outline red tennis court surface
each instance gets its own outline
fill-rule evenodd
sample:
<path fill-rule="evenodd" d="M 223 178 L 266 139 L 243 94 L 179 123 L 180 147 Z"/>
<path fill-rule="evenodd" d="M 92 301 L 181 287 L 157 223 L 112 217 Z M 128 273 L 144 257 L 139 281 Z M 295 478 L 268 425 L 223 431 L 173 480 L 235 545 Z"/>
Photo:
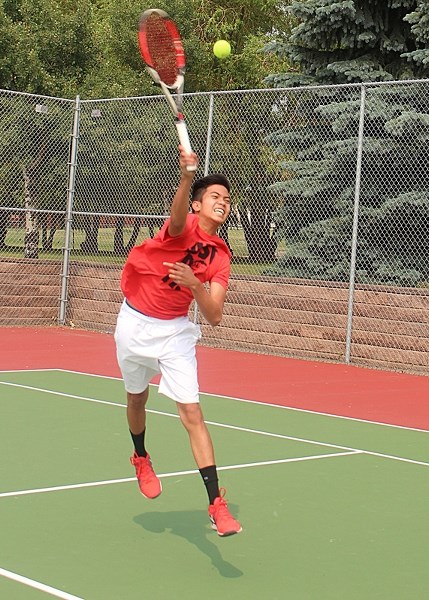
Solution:
<path fill-rule="evenodd" d="M 429 430 L 429 377 L 395 372 L 373 370 L 349 365 L 307 361 L 209 348 L 201 346 L 198 349 L 200 388 L 202 392 L 241 398 L 319 412 L 415 428 Z M 14 370 L 51 368 L 64 369 L 116 377 L 121 377 L 116 360 L 113 335 L 63 328 L 3 328 L 0 349 L 0 370 Z"/>

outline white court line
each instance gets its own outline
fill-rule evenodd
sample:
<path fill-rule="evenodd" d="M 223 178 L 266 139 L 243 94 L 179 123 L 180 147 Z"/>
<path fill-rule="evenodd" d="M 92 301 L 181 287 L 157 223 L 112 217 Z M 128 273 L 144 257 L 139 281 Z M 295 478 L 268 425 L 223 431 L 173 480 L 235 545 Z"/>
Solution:
<path fill-rule="evenodd" d="M 323 446 L 347 451 L 363 453 L 369 455 L 402 462 L 429 467 L 429 462 L 415 460 L 388 454 L 371 451 L 364 449 L 351 447 L 302 438 L 282 434 L 278 434 L 237 426 L 230 425 L 212 421 L 206 421 L 207 424 L 218 427 L 262 435 L 266 436 L 315 445 Z M 29 386 L 0 381 L 0 384 L 15 387 L 23 388 L 44 393 L 83 400 L 86 401 L 125 408 L 125 404 L 118 403 L 95 399 L 94 398 L 75 395 Z M 147 409 L 148 413 L 171 417 L 177 419 L 180 417 L 176 414 Z"/>
<path fill-rule="evenodd" d="M 25 373 L 40 372 L 59 371 L 63 371 L 63 369 L 51 368 L 39 368 L 37 369 L 16 369 L 6 370 L 0 369 L 0 373 Z M 80 373 L 83 374 L 88 375 L 90 374 L 84 373 Z M 74 373 L 74 371 L 69 371 L 73 373 Z"/>
<path fill-rule="evenodd" d="M 47 593 L 53 596 L 60 598 L 64 600 L 85 600 L 80 597 L 67 593 L 52 587 L 28 578 L 4 569 L 0 567 L 0 576 L 2 576 L 31 587 Z"/>
<path fill-rule="evenodd" d="M 229 400 L 263 406 L 271 407 L 288 411 L 308 413 L 347 421 L 355 421 L 372 425 L 377 425 L 385 427 L 428 433 L 429 429 L 416 428 L 394 424 L 359 418 L 312 410 L 260 401 L 231 396 L 220 394 L 214 394 L 208 391 L 200 390 L 200 393 L 207 396 L 216 397 L 220 397 Z M 66 369 L 50 369 L 54 371 L 58 371 L 91 377 L 96 377 L 118 381 L 122 381 L 122 378 L 113 376 L 101 375 Z M 158 387 L 158 384 L 148 384 L 151 386 Z M 20 372 L 24 371 L 16 371 Z"/>
<path fill-rule="evenodd" d="M 294 441 L 344 450 L 355 452 L 363 450 L 338 445 L 301 438 L 257 430 L 210 421 L 206 421 L 206 424 L 224 428 L 262 435 L 269 437 L 284 439 Z M 126 404 L 117 403 L 70 394 L 19 384 L 0 382 L 0 384 L 8 385 L 14 387 L 23 388 L 44 393 L 83 400 L 91 402 L 105 404 L 114 406 L 124 408 Z M 178 419 L 179 417 L 177 414 L 164 412 L 151 409 L 147 409 L 148 413 L 171 417 Z"/>
<path fill-rule="evenodd" d="M 257 434 L 277 438 L 303 442 L 311 444 L 335 448 L 345 450 L 356 451 L 356 449 L 323 442 L 320 442 L 293 437 L 285 435 L 251 429 L 238 426 L 229 425 L 211 421 L 206 421 L 206 423 L 215 426 Z M 81 396 L 34 387 L 25 385 L 6 382 L 0 382 L 0 384 L 8 385 L 14 387 L 22 388 L 44 393 L 77 399 L 97 403 L 110 405 L 118 407 L 125 408 L 125 404 L 96 399 L 89 397 Z M 171 417 L 178 419 L 180 415 L 151 409 L 147 409 L 148 413 Z"/>
<path fill-rule="evenodd" d="M 77 484 L 73 484 L 43 488 L 39 488 L 0 493 L 0 498 L 9 497 L 13 497 L 33 494 L 84 488 L 103 486 L 137 481 L 135 477 L 99 481 L 95 482 L 89 482 Z M 352 452 L 335 453 L 331 453 L 323 455 L 315 455 L 283 459 L 279 459 L 252 463 L 246 463 L 233 465 L 221 466 L 216 467 L 218 471 L 230 470 L 280 464 L 339 457 L 365 453 L 358 451 L 350 451 Z M 190 475 L 199 473 L 198 469 L 191 469 L 193 470 L 180 471 L 161 474 L 156 474 L 160 479 L 165 478 L 179 476 Z"/>
<path fill-rule="evenodd" d="M 97 403 L 125 408 L 127 406 L 123 403 L 118 403 L 102 400 L 95 399 L 95 398 L 76 395 L 45 389 L 21 384 L 17 384 L 9 382 L 4 382 L 0 381 L 0 385 L 4 385 L 14 387 L 31 390 L 53 395 L 78 399 L 95 403 Z"/>
<path fill-rule="evenodd" d="M 366 424 L 418 432 L 429 433 L 428 429 L 419 428 L 400 425 L 365 419 L 312 410 L 260 401 L 219 394 L 215 394 L 200 389 L 200 393 L 207 396 L 223 398 L 229 400 L 246 403 L 275 408 L 288 411 L 296 412 L 300 412 L 348 421 L 354 421 Z M 43 369 L 38 369 L 0 370 L 0 373 L 23 373 L 45 371 L 55 371 L 105 379 L 110 379 L 116 381 L 123 381 L 120 377 L 114 376 L 102 375 L 67 369 L 55 368 L 47 368 Z M 151 388 L 159 385 L 150 383 Z"/>

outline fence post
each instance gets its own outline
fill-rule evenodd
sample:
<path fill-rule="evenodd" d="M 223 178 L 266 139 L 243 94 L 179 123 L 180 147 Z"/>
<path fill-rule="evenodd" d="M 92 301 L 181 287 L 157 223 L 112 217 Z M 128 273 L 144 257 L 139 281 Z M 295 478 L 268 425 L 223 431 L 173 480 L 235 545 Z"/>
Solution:
<path fill-rule="evenodd" d="M 208 121 L 206 143 L 206 149 L 204 169 L 204 176 L 208 175 L 210 162 L 211 142 L 213 126 L 214 102 L 214 95 L 210 94 L 209 112 Z M 193 312 L 194 312 L 193 318 L 193 322 L 197 324 L 198 318 L 198 306 L 196 302 L 194 302 Z"/>
<path fill-rule="evenodd" d="M 209 169 L 211 148 L 211 142 L 213 127 L 214 102 L 214 95 L 210 94 L 209 112 L 208 121 L 207 135 L 206 142 L 206 150 L 204 170 L 204 176 L 208 175 Z"/>
<path fill-rule="evenodd" d="M 76 96 L 73 125 L 73 129 L 71 137 L 70 160 L 68 164 L 68 175 L 67 202 L 65 224 L 65 236 L 62 271 L 61 276 L 61 291 L 58 323 L 64 325 L 66 321 L 66 310 L 68 298 L 68 289 L 70 262 L 71 241 L 72 235 L 73 205 L 75 190 L 75 184 L 79 135 L 80 113 L 80 97 Z"/>
<path fill-rule="evenodd" d="M 347 328 L 346 336 L 345 362 L 349 365 L 351 357 L 351 349 L 355 286 L 356 266 L 357 244 L 360 194 L 363 144 L 365 110 L 366 88 L 364 84 L 361 87 L 360 115 L 359 124 L 356 168 L 354 210 L 352 234 L 352 241 L 350 265 L 349 295 L 348 300 Z"/>

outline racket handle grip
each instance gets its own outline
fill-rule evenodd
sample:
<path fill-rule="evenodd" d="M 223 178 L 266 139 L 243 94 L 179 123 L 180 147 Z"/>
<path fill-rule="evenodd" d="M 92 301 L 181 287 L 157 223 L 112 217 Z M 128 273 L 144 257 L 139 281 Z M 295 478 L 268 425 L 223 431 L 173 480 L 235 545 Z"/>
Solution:
<path fill-rule="evenodd" d="M 192 150 L 189 138 L 187 127 L 185 121 L 181 120 L 176 120 L 176 126 L 179 139 L 180 143 L 184 149 L 187 154 L 191 154 Z M 187 168 L 188 171 L 196 171 L 198 165 L 188 165 Z"/>

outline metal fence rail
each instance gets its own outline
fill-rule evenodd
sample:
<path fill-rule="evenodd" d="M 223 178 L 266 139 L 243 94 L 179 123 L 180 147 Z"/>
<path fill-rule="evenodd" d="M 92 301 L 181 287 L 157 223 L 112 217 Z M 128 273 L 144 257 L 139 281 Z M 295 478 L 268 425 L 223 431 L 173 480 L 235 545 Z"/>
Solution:
<path fill-rule="evenodd" d="M 229 223 L 220 233 L 233 250 L 232 278 L 222 325 L 215 332 L 205 326 L 205 342 L 229 347 L 429 372 L 429 143 L 429 80 L 192 94 L 184 98 L 192 144 L 201 158 L 201 174 L 220 170 L 231 180 L 234 205 Z M 163 96 L 86 101 L 51 98 L 0 90 L 0 323 L 5 325 L 61 323 L 110 330 L 120 297 L 118 285 L 120 269 L 130 248 L 156 232 L 167 215 L 178 177 L 176 132 Z"/>

